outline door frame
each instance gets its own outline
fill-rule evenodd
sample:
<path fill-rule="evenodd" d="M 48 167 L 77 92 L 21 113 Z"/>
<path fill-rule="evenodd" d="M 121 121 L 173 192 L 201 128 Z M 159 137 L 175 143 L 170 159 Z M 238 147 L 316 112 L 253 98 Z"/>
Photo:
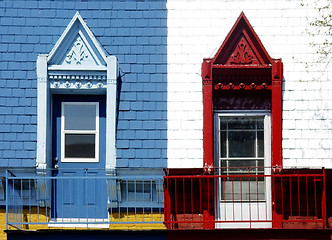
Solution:
<path fill-rule="evenodd" d="M 226 216 L 222 219 L 221 214 L 223 209 L 225 214 L 231 210 L 233 219 L 237 217 L 235 212 L 232 210 L 241 209 L 241 212 L 245 207 L 249 208 L 249 220 L 253 220 L 251 213 L 255 211 L 259 213 L 259 209 L 265 209 L 266 215 L 266 219 L 261 219 L 265 222 L 257 222 L 253 223 L 249 221 L 240 222 L 231 222 L 223 223 L 219 222 L 215 224 L 215 228 L 272 228 L 272 206 L 271 171 L 271 115 L 270 111 L 260 110 L 240 110 L 236 111 L 232 110 L 233 111 L 214 111 L 214 152 L 215 166 L 220 167 L 219 155 L 220 151 L 220 138 L 219 134 L 220 126 L 220 117 L 247 117 L 264 116 L 264 175 L 269 176 L 264 179 L 265 190 L 265 201 L 252 203 L 233 203 L 221 202 L 220 197 L 221 192 L 220 185 L 220 179 L 218 179 L 218 188 L 215 193 L 217 198 L 215 213 L 215 217 L 217 221 L 229 221 Z"/>

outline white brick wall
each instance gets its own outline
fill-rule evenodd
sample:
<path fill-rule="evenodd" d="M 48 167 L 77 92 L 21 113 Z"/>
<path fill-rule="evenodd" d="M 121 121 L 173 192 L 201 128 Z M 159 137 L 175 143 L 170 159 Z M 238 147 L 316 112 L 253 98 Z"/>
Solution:
<path fill-rule="evenodd" d="M 304 1 L 276 0 L 253 0 L 249 1 L 237 0 L 168 0 L 168 101 L 168 167 L 203 167 L 202 134 L 202 103 L 201 64 L 204 57 L 213 57 L 242 10 L 246 15 L 271 57 L 276 58 L 282 58 L 284 65 L 283 120 L 283 147 L 284 167 L 309 167 L 314 168 L 321 167 L 332 168 L 332 97 L 331 66 L 322 73 L 325 64 L 310 66 L 308 73 L 305 68 L 305 63 L 311 63 L 315 60 L 314 50 L 309 44 L 312 39 L 306 33 L 307 19 L 316 16 L 317 12 L 314 7 L 311 0 Z M 316 36 L 315 40 L 320 40 L 321 36 Z"/>

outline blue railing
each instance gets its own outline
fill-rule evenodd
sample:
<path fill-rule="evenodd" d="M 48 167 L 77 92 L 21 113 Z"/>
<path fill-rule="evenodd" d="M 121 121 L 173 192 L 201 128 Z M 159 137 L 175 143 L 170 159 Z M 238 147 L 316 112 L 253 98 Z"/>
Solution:
<path fill-rule="evenodd" d="M 25 172 L 7 170 L 6 175 L 6 211 L 7 229 L 34 229 L 58 227 L 111 228 L 119 224 L 162 224 L 164 217 L 163 180 L 163 176 L 159 175 L 155 176 L 116 176 L 113 174 L 106 174 L 105 170 L 82 169 L 80 170 L 74 169 L 63 172 L 56 170 L 44 170 L 30 175 Z"/>

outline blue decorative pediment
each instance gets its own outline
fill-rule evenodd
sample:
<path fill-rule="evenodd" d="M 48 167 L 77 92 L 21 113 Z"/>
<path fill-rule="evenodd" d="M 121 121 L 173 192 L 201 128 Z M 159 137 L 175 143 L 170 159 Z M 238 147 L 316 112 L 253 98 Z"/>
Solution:
<path fill-rule="evenodd" d="M 64 55 L 62 60 L 60 61 L 60 65 L 71 65 L 78 66 L 101 65 L 98 58 L 96 58 L 93 54 L 91 47 L 83 40 L 84 38 L 85 37 L 80 34 L 78 34 L 74 39 L 74 40 L 71 45 L 67 50 L 67 53 Z"/>
<path fill-rule="evenodd" d="M 106 70 L 106 52 L 101 46 L 78 12 L 77 12 L 69 24 L 48 56 L 48 64 L 49 70 Z"/>
<path fill-rule="evenodd" d="M 116 56 L 107 54 L 78 12 L 77 12 L 49 54 L 42 54 L 38 55 L 37 64 L 37 123 L 37 153 L 36 164 L 38 169 L 44 169 L 52 167 L 52 147 L 51 134 L 52 115 L 51 117 L 52 102 L 50 101 L 52 94 L 81 94 L 106 95 L 106 146 L 108 146 L 105 152 L 105 169 L 109 170 L 115 167 L 116 161 L 115 127 L 116 123 L 117 89 L 117 80 L 119 76 L 118 62 Z"/>

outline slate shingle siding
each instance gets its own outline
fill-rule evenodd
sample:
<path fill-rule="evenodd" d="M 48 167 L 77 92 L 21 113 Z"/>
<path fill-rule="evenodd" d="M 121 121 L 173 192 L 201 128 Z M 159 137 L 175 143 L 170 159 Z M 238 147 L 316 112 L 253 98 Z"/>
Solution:
<path fill-rule="evenodd" d="M 167 25 L 167 18 L 166 1 L 92 1 L 8 1 L 0 1 L 0 101 L 0 167 L 35 167 L 36 150 L 37 96 L 36 63 L 37 55 L 49 53 L 75 13 L 79 11 L 81 15 L 107 52 L 118 57 L 121 76 L 121 88 L 119 96 L 119 102 L 117 136 L 117 167 L 161 167 L 166 166 L 167 150 L 167 126 L 166 122 L 167 112 Z"/>

